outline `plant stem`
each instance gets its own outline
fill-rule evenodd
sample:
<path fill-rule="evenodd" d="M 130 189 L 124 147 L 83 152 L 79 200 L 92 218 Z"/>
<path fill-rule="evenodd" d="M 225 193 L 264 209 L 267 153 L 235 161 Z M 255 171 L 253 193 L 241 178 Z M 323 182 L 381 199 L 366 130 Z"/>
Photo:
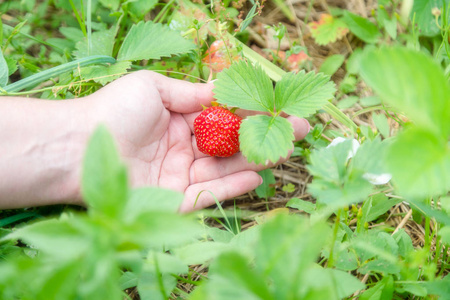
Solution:
<path fill-rule="evenodd" d="M 204 72 L 203 73 L 202 56 L 200 43 L 199 28 L 196 28 L 197 43 L 198 55 L 198 59 L 197 66 L 199 73 L 199 77 L 203 79 L 205 79 Z"/>
<path fill-rule="evenodd" d="M 327 268 L 332 268 L 334 265 L 334 252 L 335 244 L 340 223 L 340 217 L 342 213 L 343 208 L 340 208 L 337 213 L 336 216 L 335 222 L 334 224 L 333 233 L 330 251 Z"/>
<path fill-rule="evenodd" d="M 443 273 L 446 269 L 446 265 L 447 255 L 449 248 L 448 250 L 448 246 L 445 246 L 444 249 L 441 262 L 441 268 L 439 272 L 438 277 L 442 276 Z"/>
<path fill-rule="evenodd" d="M 424 244 L 424 248 L 428 250 L 429 251 L 431 247 L 430 229 L 430 217 L 427 215 L 425 215 L 425 234 L 424 238 L 425 240 Z M 427 205 L 430 205 L 430 199 L 426 199 L 428 200 L 426 201 Z"/>
<path fill-rule="evenodd" d="M 86 27 L 84 23 L 84 18 L 81 18 L 78 11 L 75 6 L 73 2 L 73 0 L 69 0 L 71 6 L 77 20 L 79 24 L 80 28 L 82 31 L 85 37 L 87 37 Z"/>
<path fill-rule="evenodd" d="M 87 7 L 87 15 L 86 19 L 87 25 L 87 32 L 88 50 L 88 56 L 92 55 L 91 54 L 92 44 L 92 19 L 91 21 L 92 14 L 92 10 L 91 12 L 92 6 L 91 0 L 88 0 Z"/>
<path fill-rule="evenodd" d="M 153 20 L 154 23 L 161 23 L 164 19 L 169 7 L 176 1 L 174 0 L 170 0 L 172 1 L 169 1 Z"/>

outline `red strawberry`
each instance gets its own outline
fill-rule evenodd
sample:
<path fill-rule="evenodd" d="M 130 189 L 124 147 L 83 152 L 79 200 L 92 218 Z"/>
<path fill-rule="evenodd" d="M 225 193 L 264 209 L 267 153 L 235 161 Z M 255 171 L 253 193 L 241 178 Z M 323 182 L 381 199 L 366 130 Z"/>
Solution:
<path fill-rule="evenodd" d="M 242 118 L 236 115 L 222 107 L 215 106 L 206 109 L 194 120 L 194 132 L 196 139 L 198 149 L 203 153 L 211 156 L 228 157 L 238 152 L 239 150 L 239 135 L 238 133 Z"/>

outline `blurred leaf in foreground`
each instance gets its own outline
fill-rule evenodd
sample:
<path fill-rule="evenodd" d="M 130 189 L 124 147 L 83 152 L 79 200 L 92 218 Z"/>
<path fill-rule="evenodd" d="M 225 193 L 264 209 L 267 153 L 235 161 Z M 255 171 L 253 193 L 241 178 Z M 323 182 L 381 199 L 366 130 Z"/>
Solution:
<path fill-rule="evenodd" d="M 400 193 L 407 198 L 420 200 L 431 196 L 444 194 L 450 190 L 450 147 L 448 140 L 450 133 L 450 87 L 442 69 L 435 61 L 424 53 L 400 47 L 385 47 L 378 49 L 372 49 L 365 51 L 361 60 L 361 76 L 375 91 L 382 99 L 407 115 L 415 124 L 406 129 L 397 136 L 388 150 L 386 162 Z"/>

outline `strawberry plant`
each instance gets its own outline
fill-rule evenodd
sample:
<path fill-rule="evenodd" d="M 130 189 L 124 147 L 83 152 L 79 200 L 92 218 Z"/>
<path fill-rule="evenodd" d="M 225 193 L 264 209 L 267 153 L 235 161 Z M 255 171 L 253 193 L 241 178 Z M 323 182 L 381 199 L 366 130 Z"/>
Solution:
<path fill-rule="evenodd" d="M 254 66 L 244 61 L 233 64 L 229 69 L 218 74 L 214 91 L 217 102 L 230 106 L 267 113 L 269 115 L 262 115 L 250 116 L 243 120 L 239 131 L 240 135 L 239 139 L 242 153 L 250 161 L 261 164 L 268 160 L 274 162 L 278 161 L 282 157 L 286 157 L 291 148 L 294 138 L 292 126 L 286 119 L 280 116 L 282 112 L 299 117 L 306 117 L 313 113 L 333 98 L 334 86 L 329 80 L 328 76 L 322 74 L 306 73 L 302 71 L 296 74 L 288 73 L 276 83 L 275 90 L 268 75 L 258 65 Z"/>

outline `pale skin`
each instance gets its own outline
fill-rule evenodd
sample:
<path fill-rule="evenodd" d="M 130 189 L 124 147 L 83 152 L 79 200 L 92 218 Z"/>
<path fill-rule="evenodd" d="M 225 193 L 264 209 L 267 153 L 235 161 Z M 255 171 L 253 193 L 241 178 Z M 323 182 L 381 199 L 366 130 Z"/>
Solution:
<path fill-rule="evenodd" d="M 139 71 L 116 80 L 88 97 L 59 101 L 6 97 L 0 99 L 0 209 L 16 208 L 56 204 L 72 204 L 83 205 L 80 189 L 82 160 L 89 137 L 98 125 L 104 124 L 114 137 L 122 158 L 128 166 L 130 182 L 133 187 L 144 186 L 158 186 L 175 190 L 184 193 L 184 200 L 180 208 L 181 213 L 207 207 L 215 203 L 212 193 L 220 202 L 247 193 L 261 184 L 261 178 L 256 172 L 274 165 L 257 165 L 250 163 L 239 153 L 227 158 L 210 157 L 198 151 L 193 133 L 193 121 L 202 109 L 202 105 L 209 106 L 213 100 L 213 83 L 201 84 L 172 79 L 150 71 Z M 287 117 L 293 126 L 296 141 L 304 138 L 310 129 L 307 120 L 294 117 Z M 209 191 L 201 193 L 195 205 L 195 201 L 199 193 L 204 190 Z M 288 158 L 280 158 L 279 164 Z M 240 112 L 243 116 L 249 112 Z"/>

